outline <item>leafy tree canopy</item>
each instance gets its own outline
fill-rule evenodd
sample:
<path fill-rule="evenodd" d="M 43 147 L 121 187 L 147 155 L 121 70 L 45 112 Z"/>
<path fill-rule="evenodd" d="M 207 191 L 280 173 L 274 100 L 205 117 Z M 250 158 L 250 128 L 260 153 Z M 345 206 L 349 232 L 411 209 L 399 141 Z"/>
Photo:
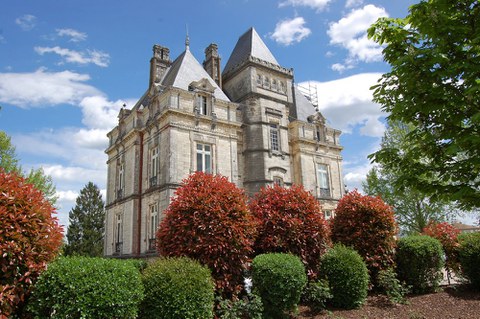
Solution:
<path fill-rule="evenodd" d="M 389 119 L 405 123 L 413 127 L 406 140 L 406 148 L 402 151 L 394 147 L 385 147 L 370 156 L 372 160 L 398 172 L 397 185 L 407 185 L 420 192 L 459 203 L 462 207 L 467 209 L 480 207 L 480 10 L 478 0 L 424 0 L 410 7 L 409 14 L 404 19 L 392 18 L 380 18 L 368 31 L 369 37 L 385 47 L 383 51 L 385 61 L 391 65 L 391 71 L 383 75 L 374 88 L 374 101 L 382 105 L 383 110 L 390 113 Z"/>
<path fill-rule="evenodd" d="M 401 185 L 399 183 L 401 173 L 396 169 L 382 164 L 378 164 L 370 170 L 365 181 L 362 186 L 365 193 L 372 196 L 379 196 L 388 204 L 394 208 L 396 219 L 403 232 L 410 233 L 420 233 L 427 225 L 431 221 L 439 222 L 449 220 L 453 218 L 459 214 L 459 210 L 454 207 L 454 205 L 444 201 L 435 200 L 429 196 L 409 186 Z M 381 143 L 381 148 L 394 148 L 399 150 L 399 154 L 404 154 L 408 149 L 408 134 L 413 129 L 413 125 L 408 125 L 398 122 L 389 121 L 387 129 Z"/>
<path fill-rule="evenodd" d="M 7 173 L 12 172 L 21 173 L 22 169 L 17 156 L 15 146 L 11 143 L 11 139 L 4 131 L 0 131 L 0 167 Z M 40 190 L 48 201 L 54 206 L 58 198 L 56 195 L 56 189 L 51 177 L 45 174 L 42 168 L 37 169 L 31 169 L 28 174 L 22 174 L 26 181 L 34 185 L 36 189 Z"/>
<path fill-rule="evenodd" d="M 69 220 L 70 224 L 67 231 L 67 237 L 68 243 L 65 247 L 65 255 L 69 255 L 90 256 L 94 257 L 103 255 L 104 225 L 104 219 L 105 215 L 104 204 L 100 191 L 96 185 L 90 182 L 80 191 L 80 195 L 77 197 L 75 207 L 69 213 Z"/>

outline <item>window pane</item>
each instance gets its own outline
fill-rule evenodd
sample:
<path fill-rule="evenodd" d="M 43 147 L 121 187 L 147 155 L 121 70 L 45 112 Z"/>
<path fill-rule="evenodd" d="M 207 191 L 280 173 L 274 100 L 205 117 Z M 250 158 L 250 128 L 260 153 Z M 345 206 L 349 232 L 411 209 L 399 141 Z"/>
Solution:
<path fill-rule="evenodd" d="M 197 169 L 195 170 L 199 171 L 203 171 L 202 154 L 202 153 L 197 152 Z"/>
<path fill-rule="evenodd" d="M 210 154 L 205 154 L 205 172 L 207 173 L 211 173 L 211 158 Z"/>

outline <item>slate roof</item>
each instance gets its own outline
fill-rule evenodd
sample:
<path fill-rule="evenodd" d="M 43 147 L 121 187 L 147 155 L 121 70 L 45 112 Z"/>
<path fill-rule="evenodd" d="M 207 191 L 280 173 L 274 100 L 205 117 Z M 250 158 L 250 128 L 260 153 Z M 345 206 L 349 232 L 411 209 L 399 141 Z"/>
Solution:
<path fill-rule="evenodd" d="M 223 74 L 225 74 L 247 59 L 250 56 L 258 58 L 262 60 L 279 66 L 279 64 L 273 55 L 263 41 L 254 28 L 252 27 L 240 37 L 234 49 L 231 54 L 229 59 L 224 69 Z"/>
<path fill-rule="evenodd" d="M 290 114 L 293 118 L 301 121 L 308 122 L 308 116 L 315 114 L 316 110 L 314 106 L 301 92 L 296 86 L 293 87 L 294 101 L 291 107 Z"/>
<path fill-rule="evenodd" d="M 214 96 L 219 99 L 227 101 L 231 101 L 224 93 L 217 84 L 210 76 L 192 54 L 187 46 L 186 50 L 172 63 L 161 82 L 161 85 L 166 86 L 171 86 L 182 89 L 187 90 L 190 84 L 195 81 L 198 81 L 205 78 L 215 87 Z"/>

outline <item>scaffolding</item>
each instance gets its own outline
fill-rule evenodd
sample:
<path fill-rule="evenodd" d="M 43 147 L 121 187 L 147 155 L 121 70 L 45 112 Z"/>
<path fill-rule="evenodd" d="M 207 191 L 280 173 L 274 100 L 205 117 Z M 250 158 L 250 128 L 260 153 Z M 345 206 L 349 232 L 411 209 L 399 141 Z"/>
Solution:
<path fill-rule="evenodd" d="M 297 84 L 297 87 L 299 90 L 307 99 L 314 107 L 317 112 L 319 111 L 318 104 L 319 99 L 318 96 L 318 90 L 316 85 L 311 83 L 312 82 L 307 82 L 308 86 L 302 85 L 302 86 Z"/>

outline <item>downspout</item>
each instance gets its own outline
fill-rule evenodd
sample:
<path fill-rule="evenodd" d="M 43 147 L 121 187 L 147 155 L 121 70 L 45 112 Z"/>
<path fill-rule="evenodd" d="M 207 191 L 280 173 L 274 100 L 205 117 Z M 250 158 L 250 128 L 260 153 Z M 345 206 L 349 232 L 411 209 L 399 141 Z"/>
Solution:
<path fill-rule="evenodd" d="M 140 256 L 141 246 L 141 239 L 142 229 L 141 225 L 142 217 L 142 192 L 143 170 L 143 147 L 144 149 L 143 142 L 143 132 L 139 132 L 140 134 L 140 152 L 139 157 L 140 155 L 139 172 L 139 200 L 137 216 L 137 223 L 138 227 L 137 234 L 137 254 L 138 258 Z"/>

